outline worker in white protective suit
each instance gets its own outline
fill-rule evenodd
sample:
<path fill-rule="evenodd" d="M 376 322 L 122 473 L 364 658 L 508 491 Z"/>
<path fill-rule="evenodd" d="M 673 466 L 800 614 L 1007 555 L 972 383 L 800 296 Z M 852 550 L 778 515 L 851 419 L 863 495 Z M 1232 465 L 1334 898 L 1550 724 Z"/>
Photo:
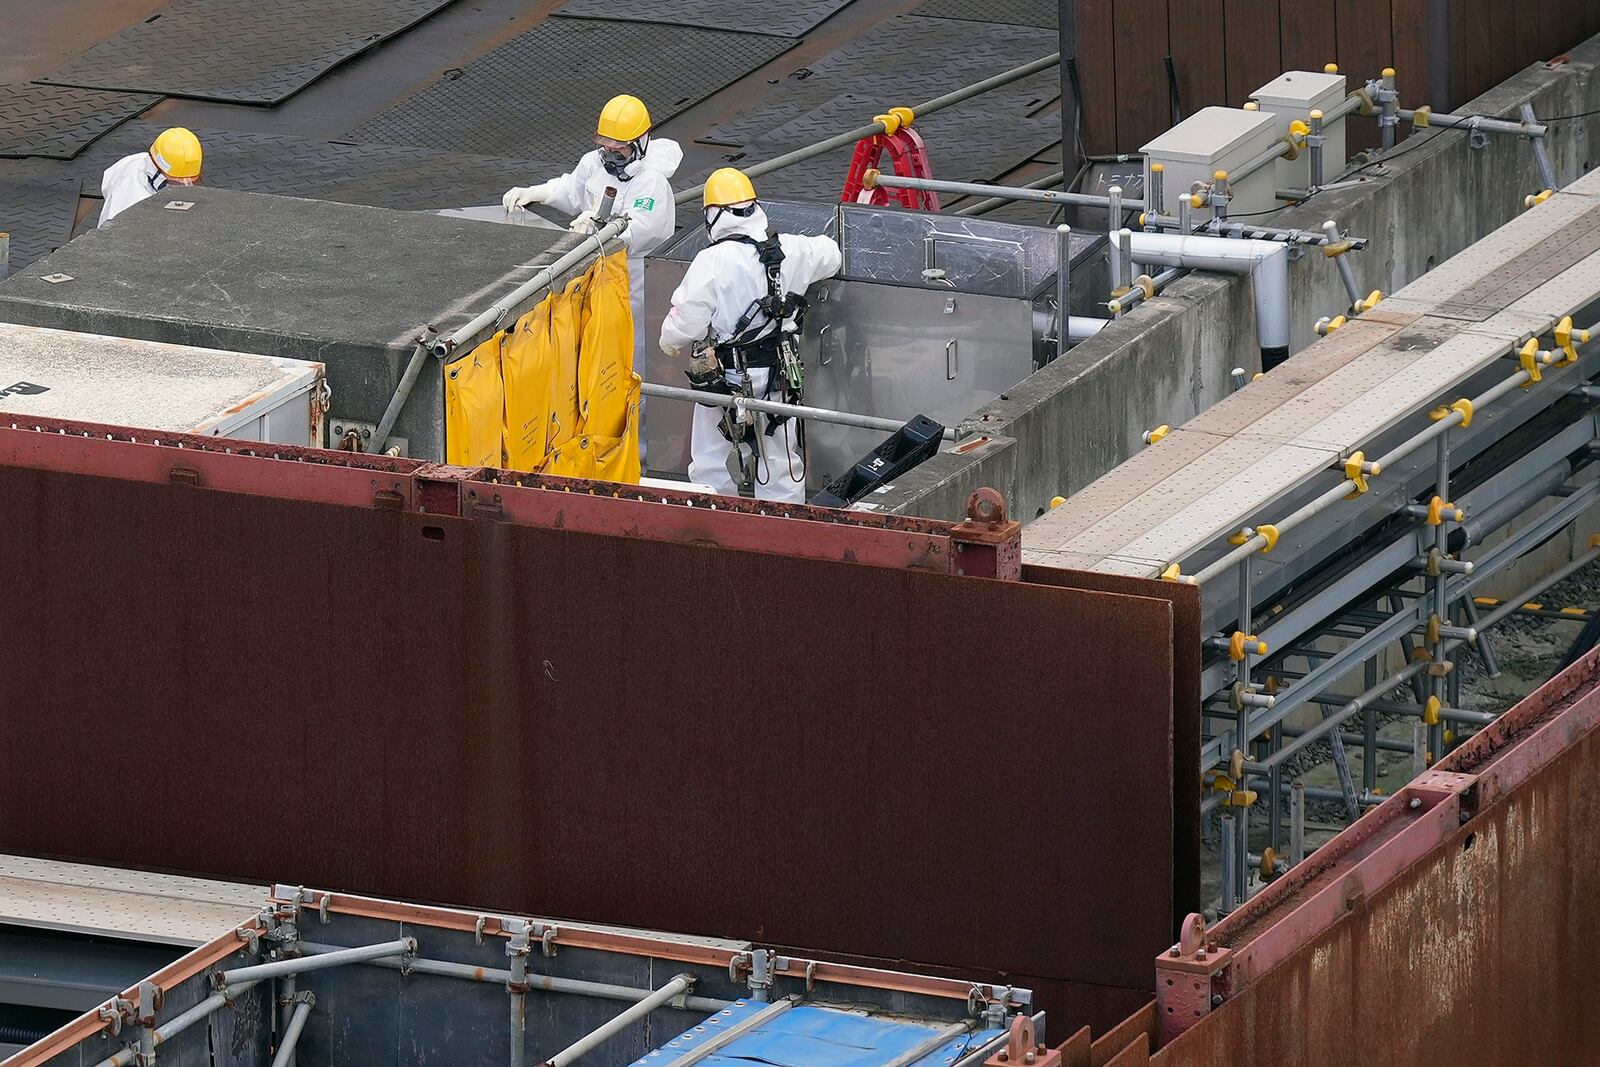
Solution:
<path fill-rule="evenodd" d="M 630 224 L 620 239 L 628 251 L 631 307 L 635 324 L 634 371 L 643 376 L 644 258 L 672 237 L 675 227 L 675 208 L 670 181 L 682 160 L 683 152 L 677 141 L 650 137 L 651 119 L 645 104 L 635 96 L 619 95 L 607 102 L 600 114 L 594 139 L 597 148 L 582 157 L 573 171 L 538 185 L 508 189 L 501 202 L 508 213 L 535 204 L 545 204 L 574 217 L 570 227 L 574 232 L 593 233 L 602 223 L 595 218 L 608 188 L 617 189 L 613 212 L 629 216 Z"/>
<path fill-rule="evenodd" d="M 674 294 L 660 334 L 661 350 L 674 357 L 694 349 L 688 375 L 697 390 L 800 403 L 802 399 L 797 344 L 807 289 L 840 271 L 841 251 L 830 237 L 768 234 L 768 222 L 749 177 L 735 168 L 724 168 L 711 175 L 704 188 L 703 205 L 711 243 L 695 257 Z M 807 495 L 797 420 L 771 415 L 740 414 L 720 407 L 697 403 L 693 416 L 688 480 L 712 486 L 717 493 L 737 495 L 737 480 L 751 480 L 759 499 L 803 503 Z"/>
<path fill-rule="evenodd" d="M 199 184 L 202 170 L 202 147 L 196 135 L 186 128 L 174 127 L 165 130 L 156 137 L 149 150 L 124 157 L 103 172 L 101 189 L 103 201 L 98 227 L 104 227 L 118 214 L 135 204 L 154 195 L 158 190 L 169 184 L 188 186 Z"/>

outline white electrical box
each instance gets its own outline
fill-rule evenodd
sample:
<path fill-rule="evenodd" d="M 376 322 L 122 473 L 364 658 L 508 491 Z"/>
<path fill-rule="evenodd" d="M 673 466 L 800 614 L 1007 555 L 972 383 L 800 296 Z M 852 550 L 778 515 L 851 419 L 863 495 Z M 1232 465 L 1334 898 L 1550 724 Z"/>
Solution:
<path fill-rule="evenodd" d="M 1319 110 L 1326 115 L 1347 96 L 1345 75 L 1290 70 L 1263 86 L 1252 95 L 1261 112 L 1273 115 L 1277 124 L 1275 128 L 1279 137 L 1288 136 L 1290 122 L 1297 120 L 1309 123 L 1310 111 Z M 1347 159 L 1345 120 L 1343 116 L 1323 127 L 1323 182 L 1331 181 L 1341 173 Z M 1311 183 L 1309 153 L 1303 149 L 1296 160 L 1281 159 L 1276 163 L 1279 189 L 1308 189 Z"/>
<path fill-rule="evenodd" d="M 1231 177 L 1241 166 L 1270 149 L 1278 137 L 1276 117 L 1259 111 L 1208 105 L 1141 148 L 1145 156 L 1145 190 L 1152 190 L 1151 166 L 1158 163 L 1164 167 L 1161 213 L 1170 216 L 1177 216 L 1179 198 L 1188 196 L 1194 188 L 1212 183 L 1216 171 L 1228 171 L 1233 198 L 1227 208 L 1229 215 L 1242 215 L 1270 211 L 1282 205 L 1275 197 L 1278 174 L 1270 164 L 1239 180 Z M 1214 213 L 1209 205 L 1190 213 L 1196 224 L 1210 219 Z"/>
<path fill-rule="evenodd" d="M 23 415 L 299 446 L 322 446 L 326 391 L 324 364 L 306 361 L 11 324 L 0 324 L 0 412 Z"/>

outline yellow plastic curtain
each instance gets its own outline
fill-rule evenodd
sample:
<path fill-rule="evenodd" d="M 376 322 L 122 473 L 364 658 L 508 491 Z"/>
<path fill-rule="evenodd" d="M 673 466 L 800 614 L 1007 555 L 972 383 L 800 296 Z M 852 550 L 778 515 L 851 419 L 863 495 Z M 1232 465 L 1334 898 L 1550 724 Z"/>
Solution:
<path fill-rule="evenodd" d="M 504 466 L 515 470 L 634 483 L 639 482 L 638 421 L 640 378 L 632 372 L 633 332 L 626 254 L 621 252 L 603 258 L 560 293 L 553 293 L 516 323 L 446 369 L 448 462 Z M 492 453 L 498 458 L 491 464 L 482 458 Z"/>

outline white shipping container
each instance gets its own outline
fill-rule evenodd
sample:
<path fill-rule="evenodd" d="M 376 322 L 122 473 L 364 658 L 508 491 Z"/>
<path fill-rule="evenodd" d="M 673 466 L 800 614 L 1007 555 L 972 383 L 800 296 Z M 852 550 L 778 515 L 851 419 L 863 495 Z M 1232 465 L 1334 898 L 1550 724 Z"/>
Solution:
<path fill-rule="evenodd" d="M 291 445 L 323 446 L 326 390 L 325 367 L 321 363 L 140 340 L 0 323 L 0 412 Z"/>

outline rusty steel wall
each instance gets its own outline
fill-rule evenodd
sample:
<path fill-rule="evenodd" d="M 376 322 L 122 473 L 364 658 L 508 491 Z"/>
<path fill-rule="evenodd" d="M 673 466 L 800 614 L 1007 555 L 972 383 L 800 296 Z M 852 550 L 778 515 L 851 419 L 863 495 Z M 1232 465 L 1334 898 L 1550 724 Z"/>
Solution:
<path fill-rule="evenodd" d="M 645 539 L 634 510 L 614 535 L 420 512 L 443 483 L 387 493 L 403 503 L 382 509 L 205 488 L 213 474 L 317 498 L 323 474 L 378 488 L 391 476 L 236 457 L 157 456 L 149 446 L 77 441 L 87 459 L 122 447 L 95 475 L 44 469 L 72 440 L 39 433 L 0 467 L 0 554 L 6 558 L 0 648 L 8 721 L 0 736 L 0 850 L 249 880 L 327 885 L 386 896 L 752 939 L 770 944 L 1039 978 L 1045 1006 L 1061 1026 L 1105 1014 L 1151 984 L 1149 958 L 1171 939 L 1173 863 L 1171 604 L 1159 600 Z M 1085 633 L 1107 647 L 1138 650 L 1139 671 L 1085 646 Z M 504 487 L 504 518 L 544 490 Z M 801 538 L 808 523 L 789 523 L 776 534 Z"/>
<path fill-rule="evenodd" d="M 1211 930 L 1187 938 L 1155 960 L 1157 995 L 1153 1028 L 1143 1012 L 1101 1046 L 1134 1064 L 1167 1067 L 1359 1067 L 1448 1063 L 1457 1067 L 1600 1063 L 1600 1030 L 1594 1026 L 1592 961 L 1600 957 L 1600 697 L 1600 650 L 1553 680 Z M 1164 1032 L 1165 1047 L 1150 1056 L 1137 1046 L 1149 1043 L 1152 1029 Z"/>

